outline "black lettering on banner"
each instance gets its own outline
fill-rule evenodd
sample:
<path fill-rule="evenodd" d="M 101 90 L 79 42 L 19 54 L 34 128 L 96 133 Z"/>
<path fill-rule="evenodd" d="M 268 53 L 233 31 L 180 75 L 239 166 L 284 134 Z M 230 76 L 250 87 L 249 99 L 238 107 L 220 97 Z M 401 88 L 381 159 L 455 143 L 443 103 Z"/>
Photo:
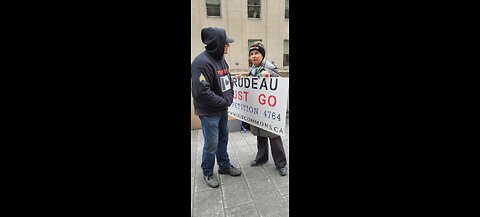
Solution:
<path fill-rule="evenodd" d="M 268 129 L 268 130 L 272 131 L 272 130 L 277 133 L 282 134 L 284 133 L 283 128 L 279 128 L 275 126 L 263 122 L 255 119 L 253 119 L 247 116 L 235 113 L 229 111 L 229 115 L 233 116 L 243 121 L 251 123 L 253 125 L 255 125 L 266 130 Z"/>
<path fill-rule="evenodd" d="M 272 90 L 276 90 L 278 86 L 278 79 L 270 79 L 270 89 Z M 275 80 L 275 87 L 272 86 L 273 82 L 271 81 Z"/>
<path fill-rule="evenodd" d="M 266 79 L 263 79 L 262 81 L 259 89 L 261 90 L 263 86 L 265 89 L 265 90 L 269 90 L 267 88 Z M 271 81 L 270 82 L 271 84 Z"/>
<path fill-rule="evenodd" d="M 243 79 L 245 83 L 244 86 L 245 88 L 249 88 L 251 83 L 250 84 L 250 79 L 246 78 L 247 79 Z"/>
<path fill-rule="evenodd" d="M 253 89 L 257 89 L 257 85 L 256 87 L 258 78 L 257 77 L 253 77 L 252 80 L 252 87 Z"/>
<path fill-rule="evenodd" d="M 236 77 L 232 77 L 232 79 L 234 87 L 237 87 L 239 85 L 237 83 L 238 81 Z"/>
<path fill-rule="evenodd" d="M 269 89 L 273 91 L 277 90 L 278 86 L 278 78 L 273 78 L 269 79 L 261 78 L 262 80 L 260 84 L 260 87 L 256 86 L 258 85 L 258 77 L 253 77 L 243 78 L 237 79 L 236 77 L 232 77 L 232 81 L 233 81 L 235 87 L 240 87 L 258 89 L 262 89 L 269 90 L 268 86 L 269 87 L 271 88 Z M 225 83 L 228 85 L 227 81 Z"/>

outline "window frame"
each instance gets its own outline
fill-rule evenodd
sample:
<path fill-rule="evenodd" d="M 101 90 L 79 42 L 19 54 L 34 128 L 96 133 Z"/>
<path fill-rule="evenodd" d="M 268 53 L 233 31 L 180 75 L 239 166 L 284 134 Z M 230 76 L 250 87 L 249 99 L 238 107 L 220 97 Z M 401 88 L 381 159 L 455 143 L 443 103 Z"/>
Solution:
<path fill-rule="evenodd" d="M 285 5 L 284 18 L 287 20 L 289 20 L 289 0 L 285 0 Z"/>
<path fill-rule="evenodd" d="M 289 39 L 284 39 L 284 44 L 283 48 L 284 46 L 283 53 L 283 67 L 289 67 Z M 286 45 L 285 47 L 286 43 L 288 43 L 288 53 L 285 53 Z M 287 62 L 287 66 L 285 63 Z M 287 58 L 287 61 L 286 60 Z"/>
<path fill-rule="evenodd" d="M 249 4 L 249 0 L 247 0 L 247 17 L 251 19 L 261 19 L 262 15 L 261 17 L 261 0 L 251 0 L 254 1 L 258 1 L 258 5 L 251 5 Z M 252 7 L 258 8 L 258 17 L 251 17 L 250 14 L 250 8 L 254 8 Z"/>
<path fill-rule="evenodd" d="M 205 8 L 207 17 L 221 17 L 222 13 L 221 8 L 221 0 L 218 0 L 218 4 L 214 3 L 210 3 L 206 1 L 213 1 L 211 0 L 205 0 Z M 209 8 L 217 7 L 218 5 L 218 11 L 219 15 L 218 16 L 216 15 L 209 15 Z"/>

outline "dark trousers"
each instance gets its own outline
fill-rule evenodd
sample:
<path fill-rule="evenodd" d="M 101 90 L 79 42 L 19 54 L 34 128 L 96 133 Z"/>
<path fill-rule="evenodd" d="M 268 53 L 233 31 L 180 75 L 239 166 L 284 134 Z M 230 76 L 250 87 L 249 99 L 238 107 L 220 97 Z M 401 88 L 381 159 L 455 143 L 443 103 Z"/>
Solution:
<path fill-rule="evenodd" d="M 274 161 L 275 165 L 279 168 L 281 168 L 287 165 L 287 163 L 284 149 L 282 140 L 280 136 L 273 138 L 263 137 L 257 136 L 257 145 L 258 151 L 255 160 L 258 162 L 264 162 L 268 161 L 268 138 L 270 141 L 270 145 L 272 150 L 272 154 Z"/>

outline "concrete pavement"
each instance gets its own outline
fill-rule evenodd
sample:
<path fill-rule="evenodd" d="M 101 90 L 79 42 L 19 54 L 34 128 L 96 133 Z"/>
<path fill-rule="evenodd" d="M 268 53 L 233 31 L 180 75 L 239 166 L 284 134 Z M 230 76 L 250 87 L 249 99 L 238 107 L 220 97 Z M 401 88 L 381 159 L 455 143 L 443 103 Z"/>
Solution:
<path fill-rule="evenodd" d="M 256 137 L 249 132 L 230 132 L 229 136 L 228 153 L 232 164 L 242 170 L 242 176 L 234 177 L 228 175 L 218 174 L 218 166 L 216 163 L 214 169 L 215 173 L 220 179 L 220 186 L 216 188 L 211 188 L 207 186 L 203 178 L 202 171 L 200 167 L 202 158 L 203 136 L 201 129 L 197 130 L 191 130 L 191 217 L 252 217 L 256 216 L 269 217 L 280 217 L 289 216 L 289 174 L 285 176 L 281 176 L 273 161 L 269 147 L 269 159 L 267 163 L 257 167 L 251 167 L 250 163 L 255 157 L 257 151 L 256 142 Z M 289 156 L 289 128 L 287 119 L 285 130 L 286 136 L 282 137 L 287 158 L 287 164 L 290 165 Z"/>

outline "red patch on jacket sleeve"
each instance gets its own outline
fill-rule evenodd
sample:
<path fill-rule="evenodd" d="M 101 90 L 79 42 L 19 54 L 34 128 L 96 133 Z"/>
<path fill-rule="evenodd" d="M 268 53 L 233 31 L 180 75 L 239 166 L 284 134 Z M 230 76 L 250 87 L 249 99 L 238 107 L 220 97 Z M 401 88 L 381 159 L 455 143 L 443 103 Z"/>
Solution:
<path fill-rule="evenodd" d="M 225 69 L 221 70 L 218 70 L 217 73 L 218 75 L 222 76 L 226 74 L 227 74 L 227 70 Z"/>

